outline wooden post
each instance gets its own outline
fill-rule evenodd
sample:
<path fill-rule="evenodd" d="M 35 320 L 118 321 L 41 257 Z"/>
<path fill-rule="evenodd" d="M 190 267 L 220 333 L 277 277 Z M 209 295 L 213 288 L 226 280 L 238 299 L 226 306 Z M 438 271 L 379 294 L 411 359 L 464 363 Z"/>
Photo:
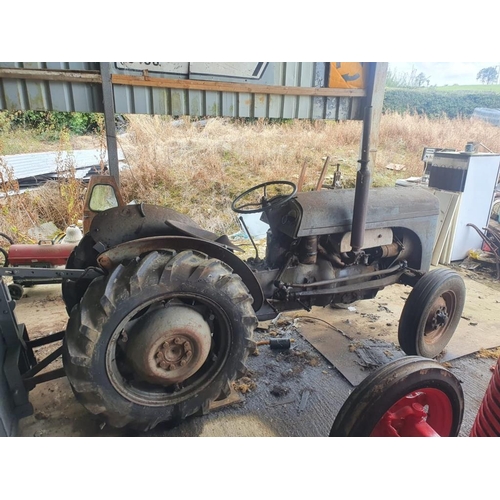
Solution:
<path fill-rule="evenodd" d="M 328 166 L 330 158 L 331 157 L 327 156 L 324 163 L 320 176 L 317 183 L 316 190 L 316 191 L 320 191 L 322 187 L 328 168 Z"/>
<path fill-rule="evenodd" d="M 297 191 L 300 192 L 302 191 L 303 186 L 305 178 L 305 175 L 307 167 L 307 159 L 305 159 L 299 177 L 297 185 Z"/>

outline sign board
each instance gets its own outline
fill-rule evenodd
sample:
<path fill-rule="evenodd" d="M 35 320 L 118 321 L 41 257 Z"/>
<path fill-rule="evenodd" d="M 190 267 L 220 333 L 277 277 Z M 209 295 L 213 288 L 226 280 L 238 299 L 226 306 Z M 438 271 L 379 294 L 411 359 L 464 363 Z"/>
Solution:
<path fill-rule="evenodd" d="M 181 75 L 189 79 L 194 76 L 225 77 L 236 79 L 258 79 L 260 78 L 268 63 L 262 62 L 192 62 L 116 62 L 115 66 L 117 70 L 129 70 L 142 72 L 147 71 L 152 74 L 156 73 L 166 75 Z"/>

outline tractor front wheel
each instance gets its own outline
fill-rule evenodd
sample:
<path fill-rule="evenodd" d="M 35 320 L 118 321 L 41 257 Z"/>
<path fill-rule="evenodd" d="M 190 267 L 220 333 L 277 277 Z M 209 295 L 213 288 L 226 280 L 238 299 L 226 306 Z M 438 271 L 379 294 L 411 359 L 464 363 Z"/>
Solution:
<path fill-rule="evenodd" d="M 363 381 L 349 396 L 336 418 L 330 432 L 330 437 L 458 437 L 464 411 L 464 397 L 460 382 L 452 373 L 434 360 L 413 356 L 408 356 L 391 362 L 377 370 Z"/>
<path fill-rule="evenodd" d="M 424 275 L 415 285 L 407 299 L 401 315 L 398 331 L 398 338 L 400 346 L 407 355 L 416 355 L 431 358 L 438 356 L 449 342 L 460 320 L 464 306 L 466 293 L 464 283 L 460 275 L 448 269 L 436 269 Z"/>

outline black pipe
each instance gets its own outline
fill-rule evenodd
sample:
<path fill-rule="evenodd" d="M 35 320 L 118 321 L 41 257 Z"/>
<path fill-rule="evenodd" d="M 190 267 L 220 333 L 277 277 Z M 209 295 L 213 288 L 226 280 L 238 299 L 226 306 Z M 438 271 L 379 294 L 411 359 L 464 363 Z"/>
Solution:
<path fill-rule="evenodd" d="M 351 245 L 353 253 L 359 253 L 364 243 L 364 237 L 368 207 L 368 200 L 371 177 L 369 166 L 370 157 L 369 157 L 372 111 L 372 107 L 370 106 L 365 108 L 363 124 L 361 159 L 358 161 L 361 166 L 357 173 L 351 235 Z"/>
<path fill-rule="evenodd" d="M 299 288 L 311 288 L 344 282 L 359 279 L 360 277 L 365 278 L 393 273 L 405 268 L 407 265 L 405 261 L 401 261 L 401 262 L 394 266 L 386 269 L 373 271 L 371 272 L 342 277 L 333 279 L 301 284 L 297 283 L 286 284 L 284 285 L 288 287 Z"/>

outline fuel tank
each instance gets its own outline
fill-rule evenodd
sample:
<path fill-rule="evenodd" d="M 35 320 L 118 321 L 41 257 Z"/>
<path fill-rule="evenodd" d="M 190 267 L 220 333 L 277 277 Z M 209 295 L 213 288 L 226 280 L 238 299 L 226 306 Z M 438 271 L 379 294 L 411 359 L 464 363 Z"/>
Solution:
<path fill-rule="evenodd" d="M 75 247 L 76 243 L 72 244 L 14 244 L 10 246 L 8 256 L 9 265 L 14 266 L 36 266 L 41 267 L 64 266 L 69 256 Z"/>

